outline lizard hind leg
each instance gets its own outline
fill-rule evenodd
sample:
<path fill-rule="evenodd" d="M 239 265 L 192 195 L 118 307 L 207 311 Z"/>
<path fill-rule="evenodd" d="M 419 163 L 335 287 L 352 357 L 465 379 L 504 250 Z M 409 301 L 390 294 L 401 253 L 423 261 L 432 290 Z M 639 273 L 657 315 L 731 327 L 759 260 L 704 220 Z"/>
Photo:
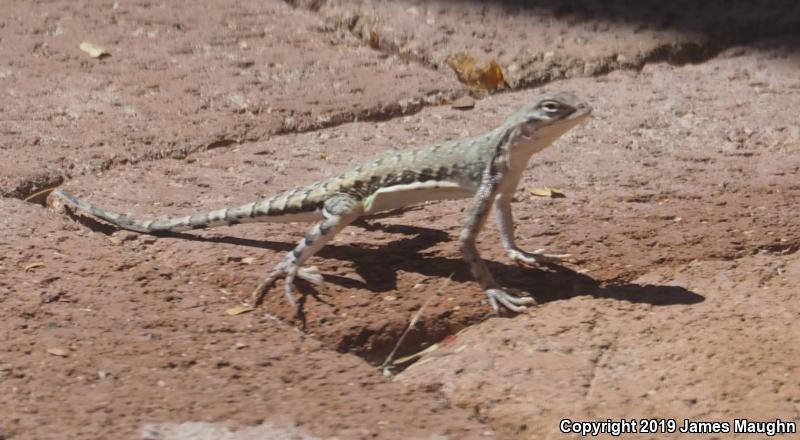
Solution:
<path fill-rule="evenodd" d="M 316 267 L 304 267 L 303 264 L 323 247 L 339 232 L 362 215 L 363 209 L 361 202 L 346 194 L 337 194 L 330 197 L 324 202 L 322 212 L 325 217 L 324 221 L 315 225 L 296 246 L 255 289 L 251 296 L 251 303 L 255 306 L 261 303 L 264 295 L 280 278 L 285 278 L 285 295 L 289 303 L 294 305 L 293 291 L 295 278 L 301 278 L 319 286 L 324 283 L 321 275 Z"/>

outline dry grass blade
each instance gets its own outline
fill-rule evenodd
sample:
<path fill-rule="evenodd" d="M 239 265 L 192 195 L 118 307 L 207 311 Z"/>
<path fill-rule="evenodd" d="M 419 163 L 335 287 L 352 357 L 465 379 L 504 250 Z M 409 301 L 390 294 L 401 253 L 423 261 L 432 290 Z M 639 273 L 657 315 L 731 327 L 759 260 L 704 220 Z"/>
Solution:
<path fill-rule="evenodd" d="M 38 191 L 28 196 L 24 200 L 25 202 L 38 204 L 44 206 L 46 205 L 46 200 L 50 193 L 58 187 L 49 187 L 51 188 L 46 188 Z"/>
<path fill-rule="evenodd" d="M 392 362 L 393 365 L 401 365 L 415 361 L 420 358 L 426 354 L 430 353 L 437 350 L 439 347 L 438 343 L 430 346 L 416 353 L 403 357 L 397 359 Z"/>
<path fill-rule="evenodd" d="M 452 273 L 443 284 L 437 289 L 436 294 L 429 297 L 423 304 L 418 311 L 414 314 L 405 330 L 401 335 L 393 349 L 389 354 L 386 359 L 380 367 L 385 375 L 389 375 L 388 365 L 392 364 L 395 354 L 409 332 L 418 321 L 422 313 L 433 298 L 441 296 L 445 287 L 449 284 L 452 278 Z"/>
<path fill-rule="evenodd" d="M 44 262 L 38 261 L 37 262 L 33 262 L 25 266 L 24 269 L 26 272 L 36 268 L 43 267 L 45 266 Z"/>

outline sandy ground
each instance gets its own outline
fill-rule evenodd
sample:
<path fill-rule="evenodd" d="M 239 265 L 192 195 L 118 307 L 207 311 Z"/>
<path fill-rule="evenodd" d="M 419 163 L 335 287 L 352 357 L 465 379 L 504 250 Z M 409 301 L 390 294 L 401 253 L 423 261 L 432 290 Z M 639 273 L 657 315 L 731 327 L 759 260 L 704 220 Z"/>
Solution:
<path fill-rule="evenodd" d="M 560 420 L 659 419 L 732 422 L 736 419 L 800 421 L 799 304 L 800 101 L 799 14 L 794 2 L 709 2 L 686 9 L 647 3 L 581 1 L 564 8 L 555 2 L 384 1 L 200 1 L 190 10 L 168 2 L 8 2 L 0 15 L 0 231 L 0 438 L 254 439 L 259 438 L 476 438 L 551 439 L 581 436 L 559 433 Z M 56 184 L 103 206 L 140 215 L 173 215 L 244 203 L 335 173 L 380 153 L 476 134 L 492 128 L 542 91 L 572 90 L 595 107 L 593 117 L 533 159 L 513 203 L 520 246 L 572 254 L 560 267 L 521 267 L 505 258 L 496 229 L 487 227 L 479 248 L 501 284 L 527 291 L 539 304 L 520 315 L 495 317 L 462 261 L 455 242 L 467 202 L 438 203 L 348 229 L 314 258 L 328 284 L 305 298 L 301 317 L 276 293 L 253 313 L 227 315 L 309 227 L 301 224 L 243 225 L 157 238 L 123 231 L 23 199 Z M 478 100 L 471 110 L 455 110 L 447 103 L 470 93 L 444 62 L 458 50 L 502 65 L 509 88 Z M 386 376 L 379 368 L 414 314 L 426 303 L 418 322 L 399 347 L 398 357 L 430 349 L 413 364 L 397 366 Z M 83 40 L 103 46 L 111 55 L 96 60 L 77 48 Z M 533 197 L 531 188 L 558 187 L 567 198 Z M 638 434 L 628 438 L 700 438 L 696 434 Z"/>

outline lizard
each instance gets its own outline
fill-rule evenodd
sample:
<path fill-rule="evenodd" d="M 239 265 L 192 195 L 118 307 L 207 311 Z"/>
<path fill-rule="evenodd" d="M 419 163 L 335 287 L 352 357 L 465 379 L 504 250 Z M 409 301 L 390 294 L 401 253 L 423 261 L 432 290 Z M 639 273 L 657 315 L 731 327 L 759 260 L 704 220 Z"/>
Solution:
<path fill-rule="evenodd" d="M 458 239 L 460 251 L 472 274 L 485 293 L 495 314 L 501 305 L 514 312 L 522 312 L 534 299 L 500 287 L 478 252 L 476 241 L 493 205 L 502 243 L 508 256 L 516 262 L 531 264 L 554 262 L 558 258 L 538 251 L 528 252 L 516 247 L 511 200 L 531 156 L 547 147 L 564 133 L 588 117 L 593 109 L 570 91 L 541 95 L 529 102 L 494 129 L 479 135 L 389 154 L 335 176 L 289 190 L 274 196 L 240 206 L 166 219 L 141 219 L 100 208 L 60 189 L 54 192 L 65 204 L 124 229 L 151 234 L 173 232 L 249 222 L 317 222 L 297 244 L 253 290 L 250 301 L 254 307 L 260 304 L 265 294 L 283 277 L 286 300 L 294 306 L 294 280 L 300 278 L 317 285 L 324 284 L 318 268 L 304 264 L 345 227 L 365 217 L 436 200 L 472 198 Z"/>

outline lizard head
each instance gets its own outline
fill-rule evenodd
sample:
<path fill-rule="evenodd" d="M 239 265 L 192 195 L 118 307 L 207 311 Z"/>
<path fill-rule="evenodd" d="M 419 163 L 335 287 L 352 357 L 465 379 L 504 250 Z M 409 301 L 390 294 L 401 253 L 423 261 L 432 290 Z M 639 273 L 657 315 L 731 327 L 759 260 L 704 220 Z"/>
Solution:
<path fill-rule="evenodd" d="M 509 119 L 508 123 L 523 139 L 532 141 L 524 143 L 536 147 L 537 151 L 544 148 L 568 130 L 588 117 L 592 109 L 588 104 L 570 92 L 560 92 L 540 96 L 525 106 Z"/>

